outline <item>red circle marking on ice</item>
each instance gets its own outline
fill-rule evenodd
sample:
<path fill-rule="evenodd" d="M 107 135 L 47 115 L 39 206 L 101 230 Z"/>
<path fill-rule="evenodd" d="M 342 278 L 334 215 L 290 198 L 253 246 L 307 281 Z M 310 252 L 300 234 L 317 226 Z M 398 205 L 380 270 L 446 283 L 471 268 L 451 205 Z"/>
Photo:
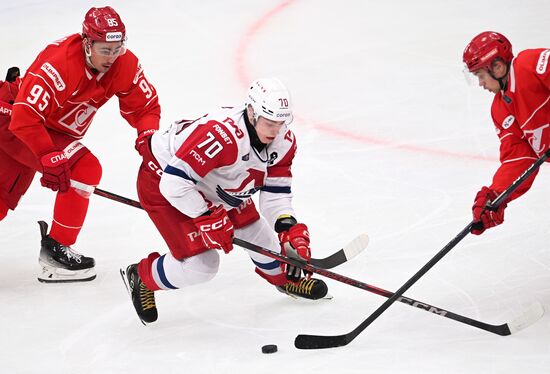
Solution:
<path fill-rule="evenodd" d="M 294 118 L 299 122 L 305 123 L 322 132 L 361 143 L 370 144 L 381 145 L 409 152 L 428 154 L 481 161 L 489 161 L 494 162 L 497 158 L 480 155 L 475 155 L 413 145 L 402 144 L 366 135 L 359 134 L 352 132 L 348 132 L 342 129 L 323 124 L 317 121 L 307 119 L 303 117 L 294 115 Z M 237 76 L 240 83 L 244 88 L 248 87 L 251 79 L 247 72 L 246 67 L 245 58 L 248 47 L 251 43 L 254 36 L 275 16 L 284 10 L 295 2 L 295 0 L 285 0 L 278 4 L 256 19 L 245 31 L 237 44 L 235 58 L 234 62 Z"/>

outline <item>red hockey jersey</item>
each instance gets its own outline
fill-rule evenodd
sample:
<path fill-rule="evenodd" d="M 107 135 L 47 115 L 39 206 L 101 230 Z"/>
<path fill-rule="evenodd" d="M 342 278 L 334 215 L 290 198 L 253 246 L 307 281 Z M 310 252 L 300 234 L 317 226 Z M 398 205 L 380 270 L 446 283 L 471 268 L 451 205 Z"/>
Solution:
<path fill-rule="evenodd" d="M 129 51 L 118 57 L 106 73 L 97 73 L 86 66 L 80 34 L 74 34 L 49 45 L 41 52 L 27 71 L 14 104 L 10 130 L 30 147 L 35 155 L 39 156 L 56 150 L 46 128 L 67 134 L 77 139 L 82 138 L 88 129 L 97 110 L 114 95 L 118 96 L 121 115 L 139 132 L 149 129 L 158 129 L 160 117 L 160 106 L 155 88 L 146 80 L 136 55 Z"/>
<path fill-rule="evenodd" d="M 505 189 L 542 154 L 550 148 L 550 66 L 548 62 L 550 55 L 550 49 L 532 49 L 520 52 L 511 65 L 508 84 L 506 90 L 495 95 L 491 110 L 491 114 L 501 143 L 500 148 L 500 165 L 493 178 L 493 182 L 490 188 L 500 193 Z M 530 188 L 536 175 L 534 174 L 520 186 L 511 197 L 511 201 L 520 196 Z"/>

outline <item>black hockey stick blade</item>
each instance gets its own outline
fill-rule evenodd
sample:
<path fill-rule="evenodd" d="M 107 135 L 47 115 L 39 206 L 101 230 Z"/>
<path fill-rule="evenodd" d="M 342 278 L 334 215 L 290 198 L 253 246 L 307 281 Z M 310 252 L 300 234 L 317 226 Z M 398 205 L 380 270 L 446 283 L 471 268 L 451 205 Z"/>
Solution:
<path fill-rule="evenodd" d="M 463 239 L 468 235 L 476 222 L 472 221 L 463 229 L 441 250 L 406 282 L 390 297 L 352 331 L 346 334 L 331 336 L 309 335 L 299 335 L 295 340 L 295 347 L 303 349 L 314 349 L 329 348 L 343 346 L 348 344 L 371 324 L 394 303 L 399 300 L 406 291 L 413 285 Z M 540 166 L 550 157 L 550 148 L 529 167 L 507 188 L 492 202 L 487 205 L 486 209 L 493 210 L 498 208 L 528 177 L 537 171 Z M 517 326 L 522 327 L 521 323 Z"/>
<path fill-rule="evenodd" d="M 294 343 L 296 348 L 301 349 L 319 349 L 332 348 L 344 346 L 348 344 L 352 339 L 347 334 L 332 336 L 311 335 L 299 334 L 295 339 Z"/>
<path fill-rule="evenodd" d="M 501 336 L 507 336 L 513 334 L 530 326 L 540 319 L 544 314 L 544 306 L 539 302 L 535 302 L 519 316 L 510 322 L 499 325 L 493 325 L 478 321 L 449 312 L 453 316 L 448 316 L 460 322 L 463 322 Z M 334 348 L 344 346 L 348 344 L 363 330 L 363 326 L 360 325 L 350 333 L 346 334 L 331 336 L 315 335 L 301 334 L 296 337 L 294 343 L 296 348 L 303 349 L 317 349 Z"/>
<path fill-rule="evenodd" d="M 415 308 L 477 328 L 499 335 L 508 335 L 528 326 L 536 321 L 542 314 L 542 307 L 536 305 L 508 324 L 496 325 L 490 324 L 470 318 L 436 306 L 404 296 L 400 296 L 395 300 Z M 284 256 L 279 253 L 236 238 L 234 243 L 247 249 L 302 268 L 306 270 L 329 278 L 364 290 L 387 298 L 392 298 L 394 293 L 383 289 L 336 273 Z M 332 346 L 339 346 L 347 344 L 359 334 L 359 328 L 350 333 L 342 336 L 330 337 L 323 337 L 307 335 L 301 336 L 298 340 L 297 347 L 305 349 L 319 348 L 325 344 L 327 349 Z M 361 324 L 360 328 L 364 329 L 369 322 Z M 324 339 L 324 343 L 318 342 Z"/>

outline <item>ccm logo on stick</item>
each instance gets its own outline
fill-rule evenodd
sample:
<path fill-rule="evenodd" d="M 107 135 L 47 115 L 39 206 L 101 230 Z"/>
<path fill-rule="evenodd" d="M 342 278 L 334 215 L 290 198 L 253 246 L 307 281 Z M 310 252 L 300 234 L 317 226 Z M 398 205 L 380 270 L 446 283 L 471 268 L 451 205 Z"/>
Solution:
<path fill-rule="evenodd" d="M 442 315 L 440 316 L 445 316 L 448 312 L 444 310 L 440 310 L 430 305 L 424 304 L 417 301 L 412 301 L 412 300 L 402 296 L 397 299 L 397 301 L 403 302 L 403 301 L 415 307 L 426 310 L 432 313 Z"/>

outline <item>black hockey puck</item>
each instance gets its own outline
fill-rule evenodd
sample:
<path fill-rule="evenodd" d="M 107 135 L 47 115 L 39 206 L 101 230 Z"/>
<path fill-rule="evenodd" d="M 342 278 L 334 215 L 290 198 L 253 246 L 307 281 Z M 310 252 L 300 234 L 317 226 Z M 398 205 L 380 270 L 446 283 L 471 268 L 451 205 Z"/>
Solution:
<path fill-rule="evenodd" d="M 266 345 L 262 346 L 262 353 L 267 354 L 276 353 L 278 350 L 277 345 L 271 344 L 270 345 Z"/>

